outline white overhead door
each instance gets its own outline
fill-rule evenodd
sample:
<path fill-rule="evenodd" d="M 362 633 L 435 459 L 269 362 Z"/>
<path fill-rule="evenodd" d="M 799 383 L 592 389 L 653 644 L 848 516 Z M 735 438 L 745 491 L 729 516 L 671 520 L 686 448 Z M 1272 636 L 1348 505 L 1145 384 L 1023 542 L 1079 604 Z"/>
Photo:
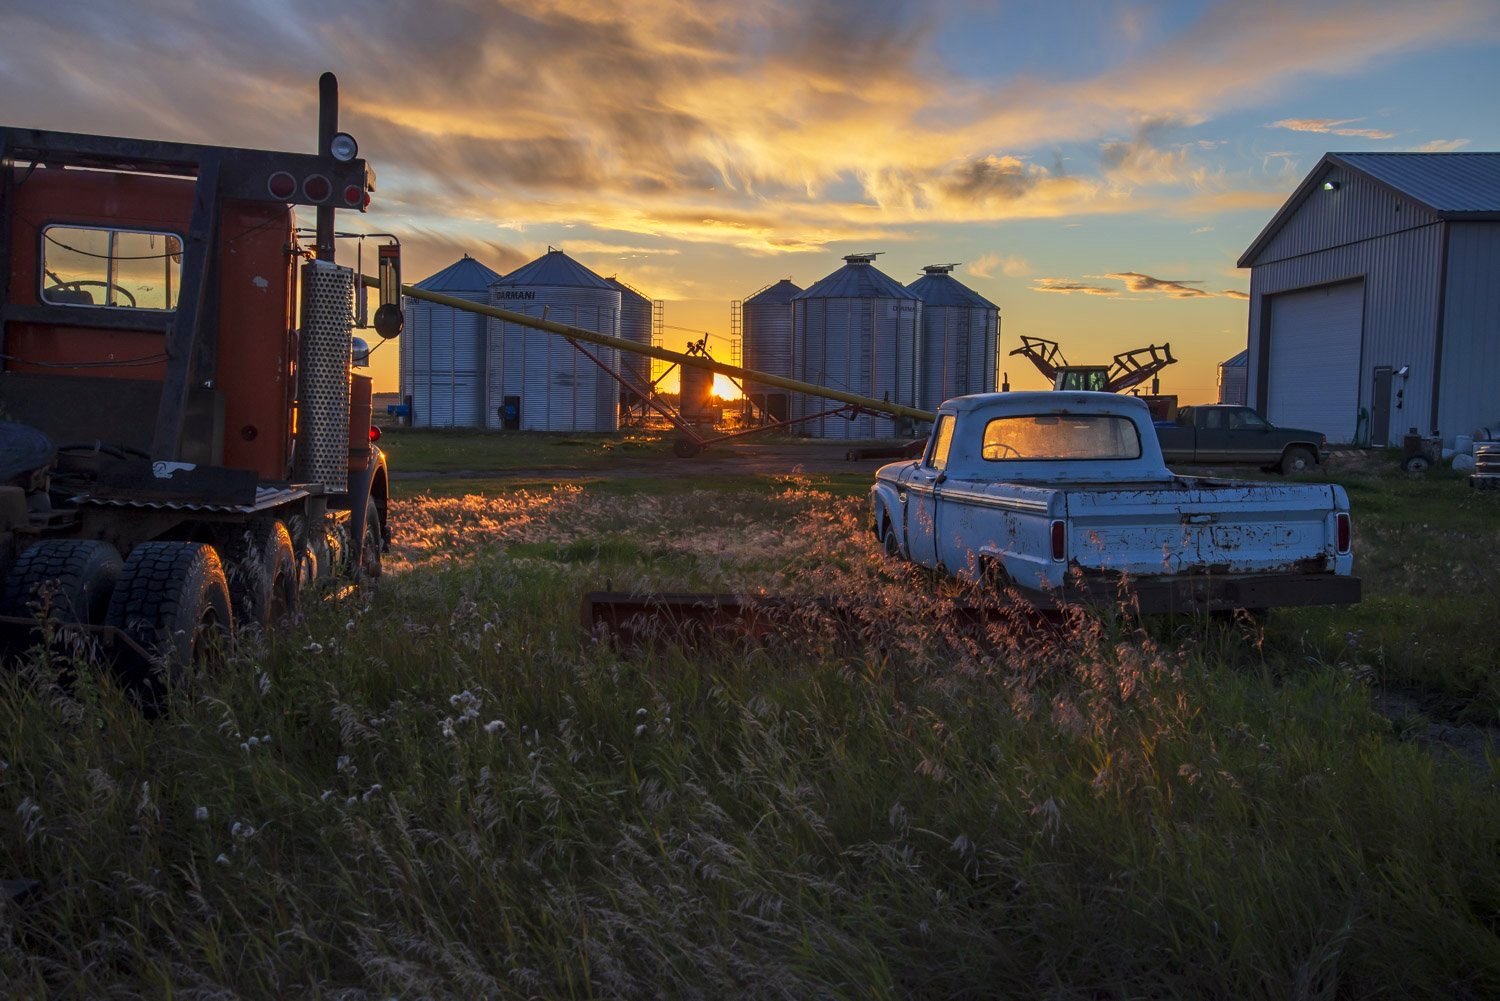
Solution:
<path fill-rule="evenodd" d="M 1270 298 L 1270 352 L 1267 376 L 1267 418 L 1275 425 L 1320 431 L 1333 443 L 1353 442 L 1358 422 L 1360 352 L 1362 340 L 1363 280 L 1278 295 Z"/>

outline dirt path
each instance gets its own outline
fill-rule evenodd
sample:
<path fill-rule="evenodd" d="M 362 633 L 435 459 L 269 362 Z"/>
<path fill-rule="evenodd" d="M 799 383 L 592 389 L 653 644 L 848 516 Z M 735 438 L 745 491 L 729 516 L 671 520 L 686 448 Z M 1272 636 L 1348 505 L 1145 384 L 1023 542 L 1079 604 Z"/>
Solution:
<path fill-rule="evenodd" d="M 392 470 L 393 480 L 452 478 L 521 480 L 599 478 L 635 478 L 647 476 L 764 475 L 853 473 L 873 475 L 874 470 L 891 459 L 846 460 L 845 456 L 850 447 L 848 442 L 806 443 L 769 443 L 741 442 L 714 446 L 695 458 L 685 459 L 670 455 L 631 456 L 587 464 L 532 467 L 438 471 Z"/>

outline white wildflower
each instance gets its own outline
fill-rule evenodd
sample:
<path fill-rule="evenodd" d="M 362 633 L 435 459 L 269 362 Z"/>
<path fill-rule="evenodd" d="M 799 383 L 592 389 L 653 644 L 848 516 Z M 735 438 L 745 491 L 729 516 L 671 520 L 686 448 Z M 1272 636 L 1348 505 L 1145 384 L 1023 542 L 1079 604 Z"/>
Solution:
<path fill-rule="evenodd" d="M 209 811 L 207 807 L 199 805 L 195 811 L 195 817 L 199 822 L 209 820 Z"/>
<path fill-rule="evenodd" d="M 639 724 L 635 729 L 635 737 L 639 737 L 645 732 L 646 728 L 646 724 Z"/>
<path fill-rule="evenodd" d="M 484 728 L 487 733 L 494 734 L 505 729 L 505 723 L 499 719 L 494 719 L 485 724 Z"/>
<path fill-rule="evenodd" d="M 321 644 L 314 641 L 309 643 L 304 647 L 304 651 L 315 655 L 322 653 L 324 648 Z"/>
<path fill-rule="evenodd" d="M 230 859 L 225 854 L 221 853 L 215 859 L 216 864 L 227 865 L 230 863 Z"/>
<path fill-rule="evenodd" d="M 263 696 L 269 694 L 271 687 L 271 681 L 268 672 L 262 672 L 257 675 L 256 683 L 259 693 Z"/>

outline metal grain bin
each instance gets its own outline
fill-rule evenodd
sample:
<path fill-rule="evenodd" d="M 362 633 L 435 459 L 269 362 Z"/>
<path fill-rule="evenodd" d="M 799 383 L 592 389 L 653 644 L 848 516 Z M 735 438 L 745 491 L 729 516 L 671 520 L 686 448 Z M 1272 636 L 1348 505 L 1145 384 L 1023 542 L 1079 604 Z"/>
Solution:
<path fill-rule="evenodd" d="M 581 343 L 582 351 L 560 336 L 491 318 L 487 326 L 490 356 L 501 360 L 488 371 L 489 402 L 485 423 L 492 428 L 559 431 L 613 431 L 619 429 L 619 385 L 609 372 L 618 370 L 617 350 Z M 620 336 L 621 293 L 608 282 L 561 251 L 549 248 L 548 253 L 490 285 L 490 304 L 603 334 Z M 599 360 L 609 371 L 589 359 L 584 350 Z"/>
<path fill-rule="evenodd" d="M 910 284 L 907 289 L 922 300 L 921 323 L 921 365 L 918 407 L 935 411 L 944 400 L 968 394 L 995 391 L 1000 312 L 996 305 L 952 277 L 951 272 L 956 265 L 926 265 L 923 276 Z"/>
<path fill-rule="evenodd" d="M 766 286 L 743 301 L 740 307 L 744 367 L 788 378 L 792 377 L 792 361 L 793 297 L 803 290 L 787 278 Z M 774 419 L 786 419 L 789 413 L 788 395 L 785 390 L 750 382 L 744 388 L 754 404 Z"/>
<path fill-rule="evenodd" d="M 1219 365 L 1218 403 L 1246 406 L 1248 365 L 1248 351 L 1242 351 Z"/>
<path fill-rule="evenodd" d="M 411 425 L 419 427 L 483 427 L 485 422 L 484 377 L 486 366 L 486 319 L 482 316 L 407 297 L 404 302 L 406 328 L 400 341 L 400 388 L 403 401 L 411 404 Z M 480 303 L 489 302 L 488 286 L 502 276 L 466 254 L 459 261 L 416 284 L 417 288 Z"/>
<path fill-rule="evenodd" d="M 916 406 L 919 380 L 921 301 L 911 292 L 873 266 L 874 253 L 845 256 L 845 266 L 793 297 L 792 378 L 907 406 Z M 799 426 L 802 432 L 815 437 L 850 439 L 899 436 L 903 428 L 889 418 L 864 414 L 852 420 L 824 416 Z M 792 393 L 792 419 L 808 416 L 834 406 L 828 400 Z"/>
<path fill-rule="evenodd" d="M 652 345 L 653 331 L 653 302 L 637 290 L 614 277 L 604 279 L 621 294 L 620 324 L 620 336 L 648 347 Z M 651 380 L 651 360 L 648 356 L 623 353 L 619 357 L 620 374 L 635 386 L 649 387 Z"/>

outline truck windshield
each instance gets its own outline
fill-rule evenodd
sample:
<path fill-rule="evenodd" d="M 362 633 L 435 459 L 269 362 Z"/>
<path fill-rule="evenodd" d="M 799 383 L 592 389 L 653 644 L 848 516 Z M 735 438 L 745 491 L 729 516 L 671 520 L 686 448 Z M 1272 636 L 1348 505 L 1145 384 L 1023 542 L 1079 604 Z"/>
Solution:
<path fill-rule="evenodd" d="M 182 239 L 170 233 L 69 226 L 49 226 L 44 229 L 41 298 L 46 304 L 164 310 L 175 309 L 179 290 L 182 253 Z"/>
<path fill-rule="evenodd" d="M 991 420 L 985 427 L 981 451 L 982 458 L 989 461 L 1023 461 L 1061 459 L 1127 460 L 1139 458 L 1142 454 L 1140 437 L 1133 421 L 1123 417 L 1101 414 L 1065 415 L 1052 414 L 1001 417 Z"/>

